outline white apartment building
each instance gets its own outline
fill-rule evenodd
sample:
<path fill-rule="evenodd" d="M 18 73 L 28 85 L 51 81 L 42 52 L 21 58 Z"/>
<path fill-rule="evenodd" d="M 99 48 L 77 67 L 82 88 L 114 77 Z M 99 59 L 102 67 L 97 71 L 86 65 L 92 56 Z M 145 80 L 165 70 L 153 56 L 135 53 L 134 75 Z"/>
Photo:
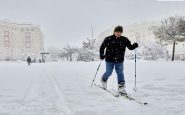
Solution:
<path fill-rule="evenodd" d="M 40 52 L 44 49 L 44 37 L 38 25 L 26 24 L 15 23 L 3 21 L 0 21 L 0 60 L 25 60 L 27 56 L 31 56 L 32 58 L 36 58 L 40 56 Z"/>

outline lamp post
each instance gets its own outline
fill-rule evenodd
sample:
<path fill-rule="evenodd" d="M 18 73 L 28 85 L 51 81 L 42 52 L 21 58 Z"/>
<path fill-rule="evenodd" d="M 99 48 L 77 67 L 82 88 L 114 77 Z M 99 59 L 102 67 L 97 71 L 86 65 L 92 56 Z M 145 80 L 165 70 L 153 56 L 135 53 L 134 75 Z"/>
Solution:
<path fill-rule="evenodd" d="M 185 59 L 185 50 L 184 46 L 185 46 L 183 42 L 183 62 Z"/>
<path fill-rule="evenodd" d="M 12 31 L 11 36 L 11 50 L 12 58 L 12 62 L 14 59 L 14 53 L 13 55 L 14 51 L 14 33 Z"/>
<path fill-rule="evenodd" d="M 40 53 L 42 57 L 42 62 L 45 63 L 45 55 L 48 55 L 50 53 L 46 52 L 42 52 Z"/>

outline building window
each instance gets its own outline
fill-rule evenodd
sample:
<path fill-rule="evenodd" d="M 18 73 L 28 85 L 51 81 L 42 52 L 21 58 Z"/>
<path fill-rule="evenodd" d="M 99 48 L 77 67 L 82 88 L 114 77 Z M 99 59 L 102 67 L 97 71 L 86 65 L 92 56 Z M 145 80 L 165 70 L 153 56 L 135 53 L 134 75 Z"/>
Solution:
<path fill-rule="evenodd" d="M 9 31 L 4 31 L 4 36 L 9 36 Z"/>
<path fill-rule="evenodd" d="M 10 41 L 8 36 L 4 36 L 4 40 L 6 41 Z"/>
<path fill-rule="evenodd" d="M 4 31 L 4 47 L 10 47 L 10 35 L 9 31 Z"/>
<path fill-rule="evenodd" d="M 30 36 L 27 36 L 25 39 L 26 42 L 30 42 L 31 41 Z"/>
<path fill-rule="evenodd" d="M 4 43 L 5 48 L 6 47 L 10 47 L 10 42 L 6 41 Z"/>
<path fill-rule="evenodd" d="M 26 48 L 30 48 L 31 46 L 30 42 L 26 42 Z"/>
<path fill-rule="evenodd" d="M 31 36 L 30 32 L 26 32 L 25 35 L 25 47 L 28 49 L 32 48 L 31 47 Z"/>
<path fill-rule="evenodd" d="M 26 32 L 25 35 L 26 37 L 30 37 L 31 36 L 30 32 Z"/>

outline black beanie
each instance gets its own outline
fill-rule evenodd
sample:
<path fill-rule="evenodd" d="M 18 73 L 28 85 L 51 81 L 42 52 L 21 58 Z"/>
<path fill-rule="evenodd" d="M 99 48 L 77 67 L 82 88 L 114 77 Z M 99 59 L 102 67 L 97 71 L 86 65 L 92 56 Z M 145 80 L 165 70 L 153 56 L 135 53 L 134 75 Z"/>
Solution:
<path fill-rule="evenodd" d="M 120 26 L 115 27 L 114 32 L 123 32 L 123 27 L 119 25 Z"/>

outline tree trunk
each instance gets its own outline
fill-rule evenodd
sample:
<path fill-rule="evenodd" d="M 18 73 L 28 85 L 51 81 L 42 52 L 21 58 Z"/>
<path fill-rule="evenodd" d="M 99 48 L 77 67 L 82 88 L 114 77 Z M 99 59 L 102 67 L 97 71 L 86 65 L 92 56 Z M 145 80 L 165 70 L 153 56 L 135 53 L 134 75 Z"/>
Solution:
<path fill-rule="evenodd" d="M 69 59 L 70 57 L 70 61 L 72 61 L 72 55 L 71 53 Z"/>
<path fill-rule="evenodd" d="M 172 61 L 174 61 L 175 52 L 175 48 L 176 42 L 174 39 L 173 46 L 172 57 Z"/>
<path fill-rule="evenodd" d="M 166 60 L 170 59 L 169 58 L 169 53 L 167 49 L 166 51 Z"/>

